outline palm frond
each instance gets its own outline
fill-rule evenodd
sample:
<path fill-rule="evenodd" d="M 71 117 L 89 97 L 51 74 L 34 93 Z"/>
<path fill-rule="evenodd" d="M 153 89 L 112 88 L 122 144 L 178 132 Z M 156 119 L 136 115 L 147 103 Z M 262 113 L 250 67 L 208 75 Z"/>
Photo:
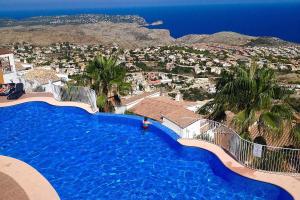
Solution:
<path fill-rule="evenodd" d="M 278 136 L 281 132 L 282 134 L 283 122 L 280 116 L 277 114 L 270 112 L 266 112 L 262 114 L 261 113 L 259 121 L 263 128 L 265 130 L 269 133 L 271 133 L 276 136 Z"/>
<path fill-rule="evenodd" d="M 102 111 L 103 111 L 107 103 L 107 97 L 105 95 L 101 95 L 97 97 L 97 102 L 96 100 L 97 106 L 101 112 Z"/>
<path fill-rule="evenodd" d="M 255 120 L 255 111 L 253 110 L 249 110 L 245 109 L 236 114 L 236 115 L 233 120 L 233 122 L 237 129 L 243 132 L 247 132 L 248 131 L 247 129 Z"/>
<path fill-rule="evenodd" d="M 213 112 L 214 107 L 216 103 L 215 101 L 210 101 L 208 102 L 200 108 L 197 110 L 197 112 L 198 114 L 207 115 Z"/>
<path fill-rule="evenodd" d="M 287 104 L 278 104 L 276 105 L 275 105 L 271 108 L 270 112 L 274 113 L 278 115 L 282 118 L 286 120 L 292 120 L 293 116 L 293 109 Z"/>
<path fill-rule="evenodd" d="M 295 125 L 292 130 L 292 133 L 297 140 L 297 142 L 299 142 L 300 144 L 300 124 L 299 123 Z"/>
<path fill-rule="evenodd" d="M 267 92 L 262 93 L 258 94 L 257 104 L 257 108 L 261 109 L 265 109 L 270 107 L 272 103 L 272 99 L 271 95 Z"/>

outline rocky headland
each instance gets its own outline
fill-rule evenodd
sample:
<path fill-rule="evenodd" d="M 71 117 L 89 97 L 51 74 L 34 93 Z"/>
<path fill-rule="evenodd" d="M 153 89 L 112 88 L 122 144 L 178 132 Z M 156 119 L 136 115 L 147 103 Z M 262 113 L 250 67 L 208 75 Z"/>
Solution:
<path fill-rule="evenodd" d="M 29 42 L 38 45 L 46 45 L 58 42 L 67 42 L 81 44 L 101 44 L 106 45 L 117 44 L 121 47 L 126 48 L 132 48 L 163 45 L 173 45 L 171 44 L 182 45 L 215 44 L 237 46 L 276 46 L 295 45 L 292 43 L 284 41 L 278 38 L 268 37 L 254 37 L 231 32 L 221 32 L 209 35 L 205 34 L 201 35 L 187 35 L 176 39 L 171 36 L 169 30 L 161 29 L 155 29 L 155 26 L 150 27 L 146 27 L 147 23 L 144 19 L 138 16 L 128 16 L 90 15 L 77 15 L 73 16 L 35 17 L 19 21 L 6 19 L 0 21 L 0 43 L 5 44 L 17 42 Z"/>

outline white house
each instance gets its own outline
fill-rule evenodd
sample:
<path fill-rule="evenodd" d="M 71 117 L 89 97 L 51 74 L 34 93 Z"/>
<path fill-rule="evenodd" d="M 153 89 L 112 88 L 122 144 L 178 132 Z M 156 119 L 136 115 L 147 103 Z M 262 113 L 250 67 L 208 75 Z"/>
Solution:
<path fill-rule="evenodd" d="M 162 120 L 162 124 L 169 128 L 175 132 L 180 136 L 184 138 L 191 138 L 195 135 L 198 135 L 200 131 L 200 117 L 190 117 L 182 115 L 183 114 L 182 112 L 179 114 L 183 116 L 177 116 L 173 115 L 176 113 L 171 113 L 173 114 L 163 116 Z"/>
<path fill-rule="evenodd" d="M 160 122 L 164 125 L 169 128 L 182 137 L 191 137 L 200 133 L 200 121 L 202 118 L 201 116 L 187 109 L 190 104 L 189 102 L 181 101 L 175 101 L 167 97 L 158 97 L 146 98 L 131 108 L 130 111 L 138 115 L 145 116 Z"/>

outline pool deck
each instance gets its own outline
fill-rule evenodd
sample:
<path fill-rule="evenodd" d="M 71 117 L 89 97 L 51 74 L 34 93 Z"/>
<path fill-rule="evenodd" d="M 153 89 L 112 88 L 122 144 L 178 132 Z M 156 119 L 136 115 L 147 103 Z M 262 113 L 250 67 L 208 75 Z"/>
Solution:
<path fill-rule="evenodd" d="M 13 199 L 27 200 L 28 199 L 33 200 L 37 199 L 50 200 L 60 199 L 58 195 L 49 182 L 37 171 L 27 164 L 15 159 L 2 156 L 0 156 L 0 199 Z M 213 153 L 218 156 L 225 166 L 237 173 L 248 178 L 273 184 L 281 187 L 287 191 L 293 196 L 295 200 L 300 200 L 300 176 L 293 176 L 282 174 L 262 172 L 263 171 L 253 170 L 242 165 L 235 160 L 219 147 L 213 144 L 197 140 L 187 139 L 179 139 L 178 142 L 183 145 L 202 148 L 212 152 Z M 13 106 L 22 103 L 36 101 L 41 101 L 57 106 L 72 106 L 81 108 L 90 113 L 94 113 L 89 105 L 83 103 L 67 102 L 60 102 L 54 99 L 51 93 L 31 93 L 23 95 L 19 100 L 9 101 L 4 97 L 0 97 L 0 107 Z M 4 186 L 11 189 L 11 193 L 3 193 L 1 190 Z M 7 195 L 12 197 L 8 198 L 2 195 Z M 22 195 L 22 198 L 17 198 Z"/>
<path fill-rule="evenodd" d="M 12 200 L 16 199 L 21 200 L 29 200 L 29 199 L 23 188 L 12 178 L 8 175 L 1 172 L 0 173 L 0 192 L 1 196 L 0 199 Z"/>
<path fill-rule="evenodd" d="M 32 167 L 25 163 L 19 160 L 12 158 L 4 156 L 0 156 L 0 199 L 11 200 L 53 200 L 60 199 L 56 191 L 46 179 L 36 170 Z"/>

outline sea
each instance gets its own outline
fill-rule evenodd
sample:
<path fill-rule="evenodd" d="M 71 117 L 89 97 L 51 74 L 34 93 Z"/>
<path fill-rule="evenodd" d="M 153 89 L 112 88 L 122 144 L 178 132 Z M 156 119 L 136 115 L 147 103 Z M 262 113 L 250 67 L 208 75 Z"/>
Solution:
<path fill-rule="evenodd" d="M 178 38 L 188 34 L 210 34 L 222 31 L 231 31 L 253 36 L 269 36 L 276 37 L 293 42 L 300 43 L 300 1 L 292 3 L 284 3 L 230 4 L 213 4 L 190 6 L 171 6 L 149 7 L 116 8 L 84 9 L 54 9 L 14 11 L 0 11 L 0 18 L 6 18 L 21 19 L 29 17 L 38 16 L 70 15 L 79 14 L 107 14 L 116 15 L 114 14 L 124 15 L 128 14 L 133 15 L 138 15 L 145 18 L 148 23 L 162 20 L 163 24 L 155 26 L 149 28 L 164 29 L 168 29 L 173 37 Z"/>

